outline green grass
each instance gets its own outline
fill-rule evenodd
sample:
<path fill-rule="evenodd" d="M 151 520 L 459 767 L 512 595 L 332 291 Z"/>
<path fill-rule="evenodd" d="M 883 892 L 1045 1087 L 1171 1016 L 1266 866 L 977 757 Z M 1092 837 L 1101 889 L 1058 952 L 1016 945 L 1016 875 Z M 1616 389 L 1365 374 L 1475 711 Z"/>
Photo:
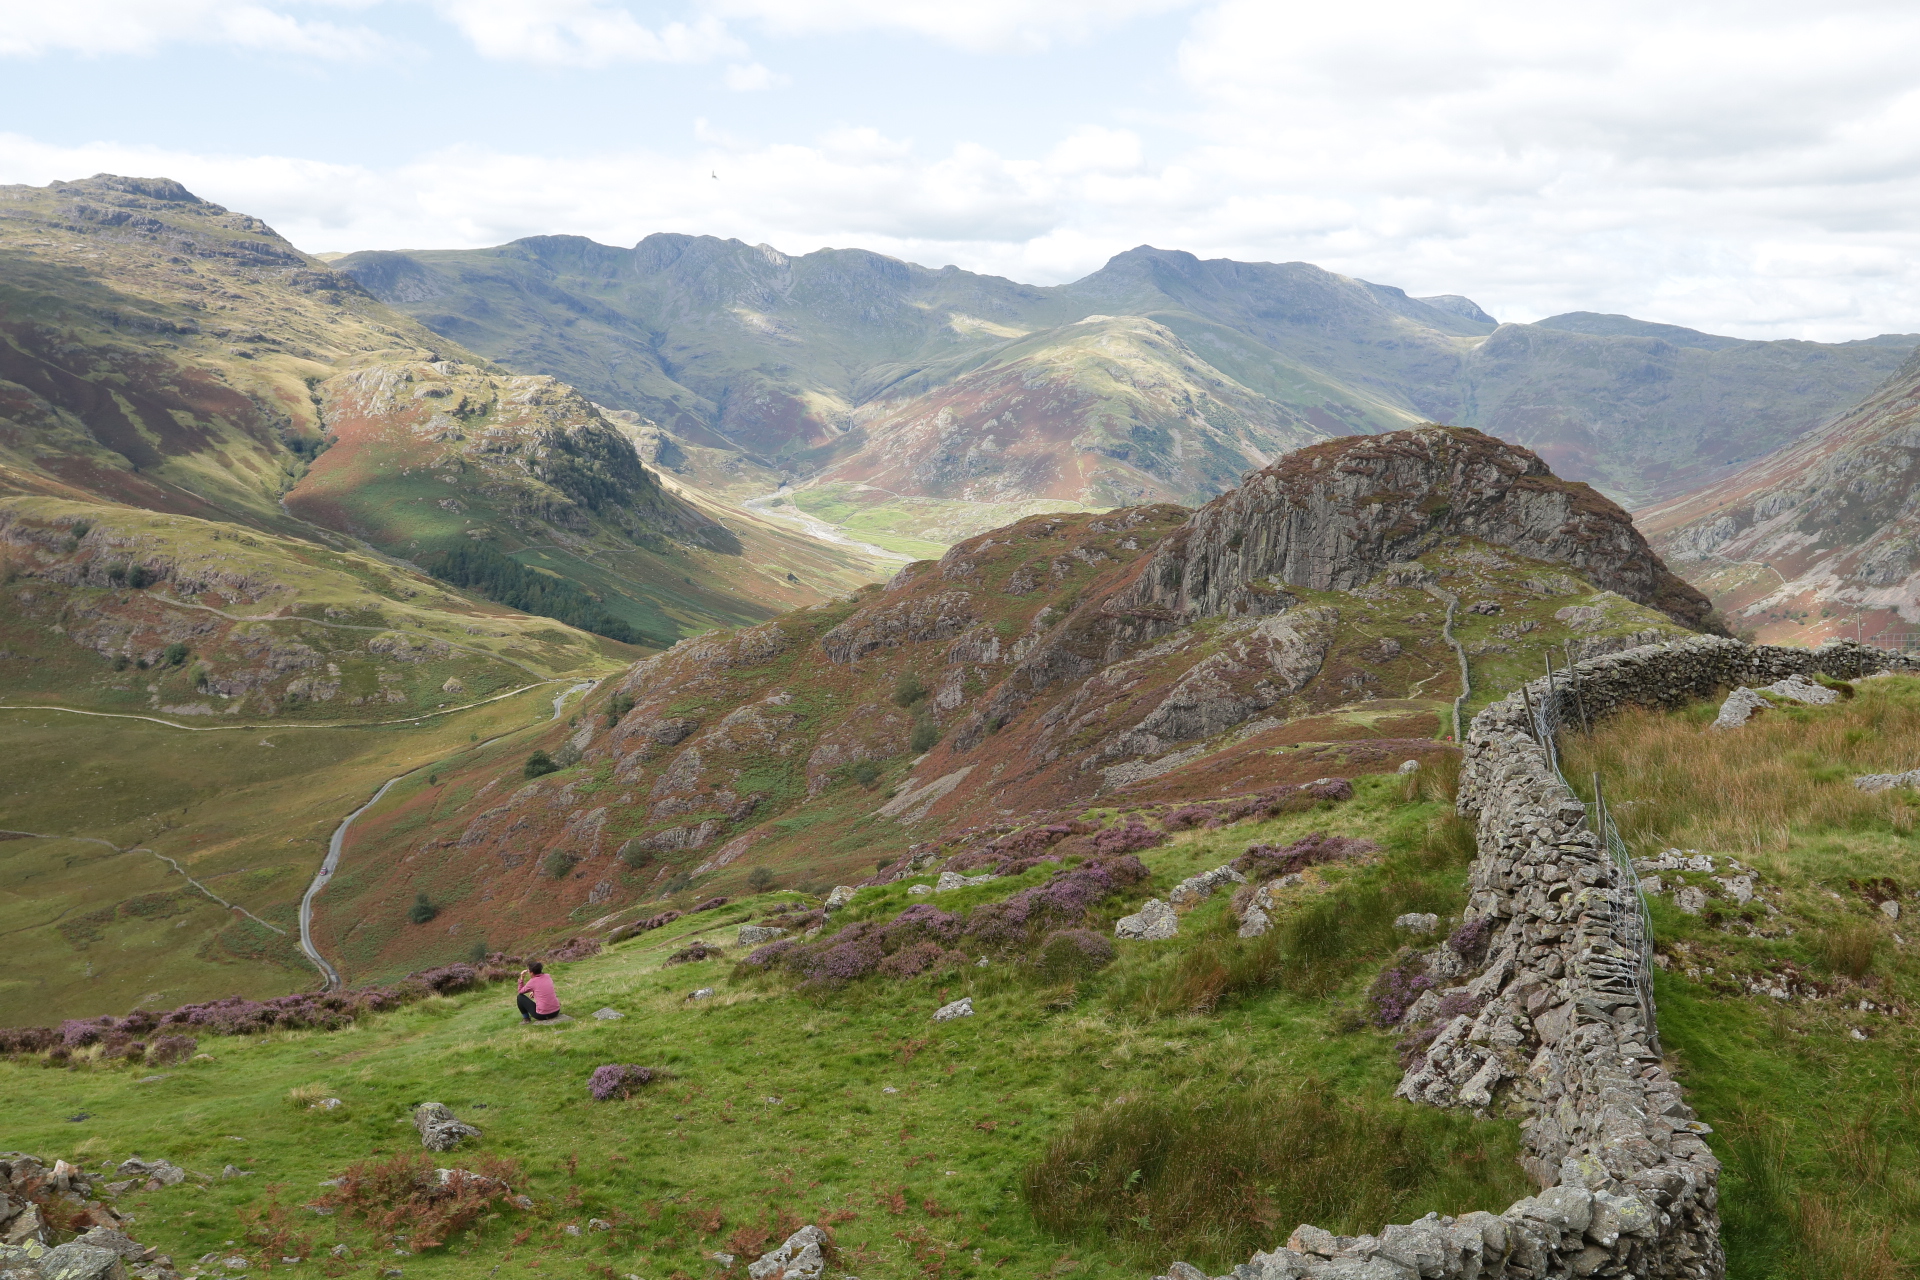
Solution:
<path fill-rule="evenodd" d="M 1911 792 L 1861 793 L 1848 781 L 1854 773 L 1910 768 L 1920 740 L 1920 680 L 1896 677 L 1858 683 L 1856 698 L 1827 708 L 1769 711 L 1736 732 L 1708 730 L 1716 703 L 1704 702 L 1674 713 L 1623 713 L 1591 736 L 1563 740 L 1568 775 L 1582 780 L 1597 769 L 1628 841 L 1640 857 L 1674 844 L 1714 856 L 1721 877 L 1731 856 L 1760 872 L 1761 897 L 1743 908 L 1704 873 L 1659 873 L 1715 894 L 1699 917 L 1677 911 L 1670 894 L 1653 900 L 1656 941 L 1665 970 L 1655 978 L 1662 1040 L 1725 1168 L 1722 1203 L 1730 1275 L 1757 1280 L 1909 1276 L 1920 1253 L 1920 1080 L 1913 1066 L 1920 1044 L 1912 1013 L 1920 996 L 1920 965 L 1906 920 L 1890 922 L 1855 886 L 1886 877 L 1908 890 L 1920 865 Z M 1822 994 L 1784 1001 L 1751 992 L 1751 982 L 1779 983 L 1785 976 Z"/>
<path fill-rule="evenodd" d="M 523 1029 L 505 987 L 429 1001 L 343 1031 L 204 1040 L 211 1057 L 138 1084 L 148 1069 L 91 1063 L 66 1071 L 19 1063 L 0 1065 L 0 1105 L 10 1117 L 9 1145 L 94 1165 L 138 1151 L 215 1173 L 230 1160 L 255 1177 L 130 1196 L 142 1238 L 184 1260 L 247 1238 L 243 1216 L 277 1204 L 287 1232 L 274 1246 L 309 1255 L 345 1239 L 369 1262 L 393 1254 L 344 1215 L 320 1218 L 298 1208 L 354 1161 L 418 1150 L 407 1115 L 421 1101 L 442 1101 L 486 1130 L 479 1151 L 518 1161 L 537 1204 L 398 1264 L 417 1276 L 480 1276 L 533 1261 L 572 1274 L 598 1267 L 653 1277 L 710 1275 L 712 1249 L 752 1256 L 771 1234 L 803 1221 L 832 1221 L 846 1271 L 863 1276 L 1135 1275 L 1170 1262 L 1166 1242 L 1122 1224 L 1112 1233 L 1035 1218 L 1022 1177 L 1117 1107 L 1212 1108 L 1235 1105 L 1281 1126 L 1241 1140 L 1333 1149 L 1267 1104 L 1315 1080 L 1319 1109 L 1340 1115 L 1343 1151 L 1386 1157 L 1393 1168 L 1344 1201 L 1324 1189 L 1310 1204 L 1274 1192 L 1273 1206 L 1306 1205 L 1328 1225 L 1378 1228 L 1377 1216 L 1502 1207 L 1522 1191 L 1514 1125 L 1443 1117 L 1390 1099 L 1399 1076 L 1390 1041 L 1320 996 L 1257 985 L 1209 1013 L 1156 1013 L 1114 997 L 1219 937 L 1226 905 L 1221 895 L 1191 912 L 1172 944 L 1122 943 L 1116 964 L 1069 987 L 1045 984 L 1009 962 L 898 983 L 876 978 L 810 997 L 762 975 L 734 978 L 731 959 L 662 968 L 662 959 L 698 933 L 722 942 L 749 912 L 741 906 L 695 916 L 559 971 L 561 995 L 577 1023 Z M 1288 840 L 1316 827 L 1376 838 L 1390 850 L 1381 862 L 1312 876 L 1301 905 L 1417 880 L 1457 899 L 1465 892 L 1457 858 L 1429 846 L 1438 805 L 1407 802 L 1399 779 L 1369 779 L 1350 805 L 1178 838 L 1146 854 L 1158 890 L 1257 841 Z M 1270 1247 L 1295 1224 L 1276 1206 L 1270 1224 L 1182 1236 L 1194 1260 L 1225 1269 L 1254 1232 Z M 665 1068 L 672 1076 L 623 1102 L 592 1103 L 585 1087 L 593 1068 L 612 1061 Z M 1334 986 L 1349 1004 L 1363 991 L 1382 946 L 1368 935 Z M 1043 872 L 939 896 L 943 909 L 986 901 L 1046 876 Z M 854 914 L 880 917 L 916 900 L 901 884 L 861 894 Z M 1179 1180 L 1142 1175 L 1159 1197 L 1139 1213 L 1172 1213 Z M 934 1025 L 933 1008 L 972 994 L 975 1018 Z M 338 1111 L 313 1112 L 286 1101 L 297 1088 L 344 1100 Z M 565 1234 L 591 1216 L 617 1224 L 614 1233 Z M 605 1023 L 585 1016 L 605 1004 L 627 1015 Z M 683 997 L 704 985 L 720 994 L 695 1004 Z M 744 906 L 793 899 L 771 893 Z"/>

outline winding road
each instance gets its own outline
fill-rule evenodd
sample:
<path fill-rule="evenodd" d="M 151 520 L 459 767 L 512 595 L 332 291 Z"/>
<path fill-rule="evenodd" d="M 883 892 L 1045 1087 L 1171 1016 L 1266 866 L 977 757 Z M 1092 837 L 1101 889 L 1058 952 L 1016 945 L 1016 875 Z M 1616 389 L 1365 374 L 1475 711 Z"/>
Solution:
<path fill-rule="evenodd" d="M 299 918 L 301 950 L 322 974 L 327 990 L 338 989 L 343 983 L 337 970 L 319 951 L 312 938 L 311 928 L 313 901 L 326 886 L 337 869 L 349 830 L 354 822 L 375 806 L 396 783 L 428 766 L 424 765 L 387 779 L 367 801 L 344 818 L 332 833 L 325 858 L 301 900 Z M 569 697 L 593 689 L 599 681 L 584 681 L 569 686 L 554 698 L 551 720 L 559 720 Z M 468 750 L 476 750 L 522 730 L 513 730 L 470 746 Z"/>

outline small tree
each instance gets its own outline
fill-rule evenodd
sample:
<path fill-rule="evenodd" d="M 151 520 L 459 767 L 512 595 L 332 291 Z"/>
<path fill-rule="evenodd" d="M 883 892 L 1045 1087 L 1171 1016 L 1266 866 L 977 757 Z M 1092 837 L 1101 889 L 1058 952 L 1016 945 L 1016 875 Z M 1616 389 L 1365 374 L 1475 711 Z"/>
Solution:
<path fill-rule="evenodd" d="M 764 892 L 775 884 L 775 875 L 772 870 L 764 866 L 754 867 L 747 877 L 747 882 L 750 888 L 757 892 Z"/>
<path fill-rule="evenodd" d="M 467 958 L 468 962 L 475 965 L 483 964 L 486 960 L 488 954 L 485 936 L 475 939 L 468 949 Z"/>
<path fill-rule="evenodd" d="M 409 910 L 409 917 L 412 922 L 418 925 L 427 923 L 434 919 L 439 913 L 439 909 L 431 903 L 427 895 L 423 892 L 416 894 L 415 902 Z"/>
<path fill-rule="evenodd" d="M 928 695 L 928 691 L 915 672 L 909 671 L 901 676 L 897 682 L 892 698 L 895 705 L 904 708 L 909 708 L 924 700 Z"/>
<path fill-rule="evenodd" d="M 130 587 L 137 589 L 142 589 L 152 584 L 155 579 L 155 575 L 143 565 L 135 564 L 130 564 L 127 570 L 127 582 Z"/>
<path fill-rule="evenodd" d="M 640 839 L 634 838 L 627 841 L 620 847 L 617 856 L 624 865 L 633 870 L 638 870 L 650 864 L 653 860 L 653 852 L 644 846 Z"/>
<path fill-rule="evenodd" d="M 911 750 L 917 754 L 922 754 L 930 750 L 939 740 L 940 734 L 938 725 L 930 719 L 920 719 L 915 722 L 910 738 Z"/>
<path fill-rule="evenodd" d="M 168 667 L 183 665 L 190 651 L 184 643 L 175 642 L 167 645 L 163 651 L 162 656 L 162 663 Z"/>
<path fill-rule="evenodd" d="M 880 770 L 877 764 L 872 761 L 862 760 L 852 764 L 849 773 L 853 780 L 864 788 L 871 788 L 880 776 Z"/>
<path fill-rule="evenodd" d="M 631 695 L 622 692 L 614 695 L 609 703 L 607 711 L 609 728 L 615 726 L 633 707 L 635 703 Z"/>
<path fill-rule="evenodd" d="M 572 854 L 559 850 L 554 850 L 548 854 L 542 863 L 542 870 L 545 875 L 556 880 L 566 878 L 580 860 Z"/>
<path fill-rule="evenodd" d="M 523 775 L 530 779 L 557 771 L 560 766 L 543 750 L 536 750 L 527 759 L 523 767 Z"/>

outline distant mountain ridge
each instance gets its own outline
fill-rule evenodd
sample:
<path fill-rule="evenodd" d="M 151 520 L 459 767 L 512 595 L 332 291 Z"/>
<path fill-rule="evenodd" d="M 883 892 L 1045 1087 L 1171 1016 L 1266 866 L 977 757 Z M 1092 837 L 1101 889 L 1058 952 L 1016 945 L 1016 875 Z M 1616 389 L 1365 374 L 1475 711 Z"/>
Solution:
<path fill-rule="evenodd" d="M 1502 324 L 1462 295 L 1423 297 L 1301 263 L 1247 263 L 1139 246 L 1073 283 L 1043 288 L 948 267 L 934 270 L 854 248 L 797 255 L 712 237 L 657 233 L 624 250 L 572 236 L 539 236 L 484 250 L 352 253 L 335 264 L 371 292 L 430 327 L 519 371 L 550 373 L 693 444 L 735 449 L 805 480 L 879 485 L 904 498 L 1053 497 L 1097 505 L 1160 500 L 1194 504 L 1220 493 L 1231 477 L 1315 438 L 1397 429 L 1427 421 L 1474 427 L 1536 451 L 1558 471 L 1633 505 L 1681 494 L 1731 462 L 1768 453 L 1872 389 L 1920 340 L 1915 334 L 1838 344 L 1745 341 L 1625 317 L 1573 312 L 1532 324 Z M 1151 356 L 1134 346 L 1117 381 L 1075 328 L 1096 318 L 1151 320 L 1161 335 Z M 970 435 L 994 422 L 1000 460 L 974 452 L 966 484 L 928 437 L 971 419 Z M 982 400 L 981 369 L 1036 391 L 1019 402 Z"/>

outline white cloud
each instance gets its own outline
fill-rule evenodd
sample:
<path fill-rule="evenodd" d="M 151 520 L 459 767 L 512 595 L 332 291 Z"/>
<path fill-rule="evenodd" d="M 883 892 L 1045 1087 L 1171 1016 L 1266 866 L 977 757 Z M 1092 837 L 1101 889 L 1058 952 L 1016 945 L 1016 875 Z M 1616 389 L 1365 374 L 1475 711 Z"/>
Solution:
<path fill-rule="evenodd" d="M 344 27 L 322 21 L 305 20 L 269 6 L 242 0 L 60 0 L 0 0 L 0 56 L 37 56 L 59 51 L 93 55 L 148 54 L 169 43 L 213 43 L 314 57 L 352 59 L 368 56 L 384 44 L 380 37 L 363 26 Z"/>
<path fill-rule="evenodd" d="M 770 70 L 762 64 L 756 62 L 748 64 L 737 64 L 727 67 L 722 80 L 728 89 L 739 92 L 752 92 L 786 87 L 792 83 L 790 77 Z"/>
<path fill-rule="evenodd" d="M 673 22 L 655 30 L 637 21 L 624 6 L 599 0 L 434 0 L 435 9 L 466 36 L 483 57 L 553 65 L 598 67 L 627 62 L 695 63 L 746 54 L 745 46 L 729 34 L 719 19 L 708 16 L 691 23 Z"/>
<path fill-rule="evenodd" d="M 753 19 L 777 36 L 860 31 L 903 31 L 974 52 L 1033 53 L 1119 27 L 1141 15 L 1185 8 L 1194 0 L 968 0 L 962 4 L 950 0 L 709 0 L 710 7 L 726 16 Z"/>

